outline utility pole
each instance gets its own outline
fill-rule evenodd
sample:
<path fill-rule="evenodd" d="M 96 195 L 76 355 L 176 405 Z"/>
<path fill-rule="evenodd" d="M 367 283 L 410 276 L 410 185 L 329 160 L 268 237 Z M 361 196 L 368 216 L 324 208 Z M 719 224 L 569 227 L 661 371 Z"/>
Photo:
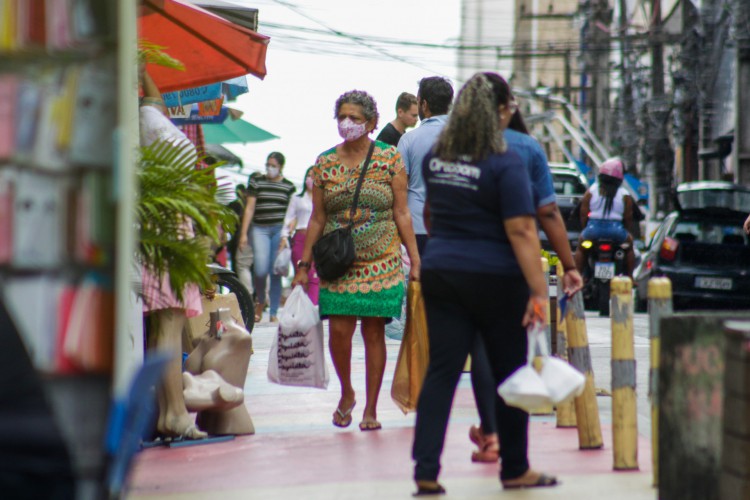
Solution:
<path fill-rule="evenodd" d="M 750 185 L 750 115 L 747 111 L 750 104 L 750 58 L 750 6 L 746 0 L 734 0 L 735 36 L 737 41 L 736 60 L 736 72 L 737 76 L 735 102 L 735 148 L 734 163 L 735 181 L 745 185 Z"/>
<path fill-rule="evenodd" d="M 673 170 L 674 154 L 671 147 L 668 135 L 668 122 L 670 118 L 670 108 L 665 96 L 662 27 L 661 0 L 651 0 L 652 10 L 652 21 L 649 32 L 652 62 L 650 83 L 651 87 L 651 97 L 646 108 L 645 122 L 646 126 L 643 156 L 645 169 L 650 181 L 650 197 L 649 204 L 653 215 L 658 219 L 663 218 L 671 209 L 671 193 L 673 181 Z"/>
<path fill-rule="evenodd" d="M 587 100 L 588 104 L 591 127 L 598 138 L 605 143 L 609 143 L 609 112 L 609 54 L 610 34 L 609 29 L 612 18 L 612 10 L 609 6 L 608 0 L 588 0 L 588 19 L 585 36 L 587 50 L 585 56 L 587 71 L 591 78 L 591 91 Z"/>
<path fill-rule="evenodd" d="M 705 70 L 700 64 L 702 44 L 696 28 L 699 21 L 699 15 L 697 7 L 691 2 L 682 2 L 681 9 L 683 37 L 678 54 L 679 70 L 673 76 L 676 110 L 674 135 L 681 148 L 680 158 L 676 166 L 681 182 L 697 181 L 700 177 L 699 172 L 700 117 L 699 108 L 701 76 Z"/>
<path fill-rule="evenodd" d="M 634 111 L 633 86 L 633 79 L 630 55 L 631 51 L 631 44 L 627 35 L 628 25 L 627 12 L 628 14 L 627 0 L 619 0 L 619 38 L 621 73 L 622 90 L 619 99 L 621 111 L 618 117 L 619 121 L 619 140 L 621 144 L 621 156 L 628 170 L 635 171 L 638 155 L 638 135 L 636 119 Z"/>

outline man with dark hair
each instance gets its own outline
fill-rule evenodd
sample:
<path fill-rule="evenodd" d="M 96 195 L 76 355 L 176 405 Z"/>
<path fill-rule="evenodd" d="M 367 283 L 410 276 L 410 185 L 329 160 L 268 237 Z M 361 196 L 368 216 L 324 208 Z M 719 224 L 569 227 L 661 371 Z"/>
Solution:
<path fill-rule="evenodd" d="M 396 108 L 397 115 L 395 119 L 388 123 L 378 135 L 377 140 L 381 141 L 393 146 L 397 145 L 399 140 L 407 128 L 415 127 L 418 117 L 417 100 L 415 96 L 407 92 L 402 92 L 397 99 Z"/>
<path fill-rule="evenodd" d="M 418 115 L 421 121 L 420 126 L 402 136 L 398 143 L 398 149 L 403 159 L 408 177 L 408 204 L 411 214 L 419 251 L 422 255 L 427 239 L 427 231 L 424 224 L 423 213 L 425 201 L 425 188 L 421 169 L 423 160 L 435 143 L 447 120 L 447 115 L 453 99 L 453 88 L 450 82 L 444 77 L 424 77 L 419 83 L 417 98 Z"/>

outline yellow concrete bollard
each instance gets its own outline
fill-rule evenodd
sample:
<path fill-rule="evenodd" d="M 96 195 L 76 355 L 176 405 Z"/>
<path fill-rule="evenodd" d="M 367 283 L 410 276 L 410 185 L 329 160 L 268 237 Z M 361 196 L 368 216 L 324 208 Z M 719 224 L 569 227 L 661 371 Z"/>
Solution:
<path fill-rule="evenodd" d="M 550 415 L 554 413 L 554 408 L 550 405 L 548 406 L 540 407 L 532 412 L 533 415 Z M 545 334 L 548 352 L 550 349 L 551 342 L 550 339 L 550 328 L 549 323 L 550 315 L 549 308 L 546 309 L 546 325 L 547 323 Z M 533 362 L 535 369 L 540 372 L 543 364 L 543 359 L 539 352 L 536 352 Z M 541 257 L 542 270 L 547 277 L 549 273 L 549 266 L 548 259 L 544 257 Z"/>
<path fill-rule="evenodd" d="M 575 399 L 575 410 L 578 432 L 580 449 L 597 449 L 603 446 L 601 427 L 598 408 L 594 378 L 586 328 L 584 308 L 582 294 L 578 293 L 568 300 L 568 306 L 565 321 L 565 326 L 568 342 L 568 356 L 570 364 L 586 375 L 586 383 L 583 393 Z"/>
<path fill-rule="evenodd" d="M 559 428 L 571 428 L 576 427 L 575 405 L 573 400 L 556 405 L 556 426 Z M 557 330 L 556 331 L 556 346 L 557 350 L 556 355 L 562 359 L 568 361 L 567 350 L 567 342 L 565 328 L 565 318 L 562 317 L 558 301 L 555 308 Z M 561 263 L 558 262 L 556 267 L 557 279 L 557 297 L 562 297 L 564 293 L 563 288 L 563 276 L 564 272 Z"/>
<path fill-rule="evenodd" d="M 649 279 L 647 292 L 648 302 L 650 348 L 649 395 L 651 403 L 651 426 L 653 482 L 654 486 L 658 486 L 658 443 L 659 427 L 658 422 L 659 412 L 658 389 L 658 375 L 660 355 L 660 322 L 663 317 L 669 316 L 673 313 L 671 280 L 665 277 L 658 277 Z"/>
<path fill-rule="evenodd" d="M 612 343 L 612 418 L 614 470 L 638 470 L 638 441 L 636 387 L 636 368 L 634 342 L 633 317 L 632 280 L 627 277 L 614 277 L 610 283 Z"/>

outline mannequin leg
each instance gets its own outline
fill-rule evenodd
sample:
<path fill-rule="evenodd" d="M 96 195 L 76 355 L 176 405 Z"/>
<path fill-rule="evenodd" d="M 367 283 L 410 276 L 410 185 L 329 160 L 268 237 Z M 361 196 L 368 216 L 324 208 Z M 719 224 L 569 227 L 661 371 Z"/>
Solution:
<path fill-rule="evenodd" d="M 206 433 L 199 430 L 195 425 L 187 410 L 183 394 L 182 365 L 182 330 L 185 325 L 186 319 L 184 311 L 180 309 L 164 309 L 152 313 L 156 327 L 152 345 L 157 350 L 170 353 L 173 357 L 166 369 L 161 383 L 158 389 L 159 415 L 157 423 L 157 432 L 165 436 L 177 437 L 181 436 L 190 439 L 198 439 L 207 437 Z"/>
<path fill-rule="evenodd" d="M 183 392 L 186 408 L 190 411 L 202 411 L 210 409 L 217 410 L 227 410 L 238 406 L 244 402 L 244 395 L 242 389 L 234 386 L 227 382 L 214 370 L 207 370 L 197 376 L 187 372 L 182 372 L 183 384 L 184 388 Z"/>

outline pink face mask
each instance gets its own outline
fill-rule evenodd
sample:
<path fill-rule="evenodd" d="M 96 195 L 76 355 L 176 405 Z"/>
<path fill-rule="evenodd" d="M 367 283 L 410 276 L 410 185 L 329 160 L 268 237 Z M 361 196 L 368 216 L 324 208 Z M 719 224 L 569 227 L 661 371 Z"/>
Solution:
<path fill-rule="evenodd" d="M 338 131 L 340 136 L 346 141 L 353 141 L 361 137 L 366 134 L 366 123 L 357 124 L 348 117 L 338 123 Z"/>
<path fill-rule="evenodd" d="M 313 179 L 309 177 L 305 180 L 306 189 L 309 191 L 312 190 L 313 186 Z"/>

